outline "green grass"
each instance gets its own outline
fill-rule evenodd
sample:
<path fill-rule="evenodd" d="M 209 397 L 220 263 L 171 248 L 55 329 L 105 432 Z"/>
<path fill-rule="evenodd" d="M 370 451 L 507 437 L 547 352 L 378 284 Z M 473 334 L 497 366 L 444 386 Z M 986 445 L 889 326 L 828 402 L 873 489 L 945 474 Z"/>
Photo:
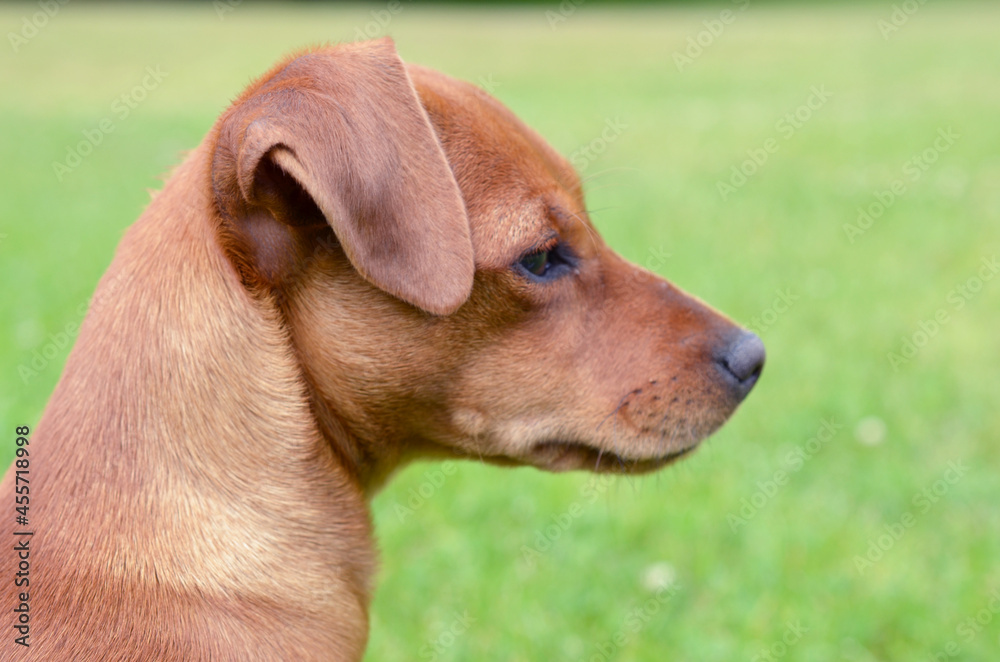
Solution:
<path fill-rule="evenodd" d="M 1000 6 L 929 2 L 886 40 L 876 24 L 893 12 L 889 1 L 869 5 L 751 6 L 681 72 L 672 57 L 725 6 L 613 9 L 583 5 L 553 31 L 545 18 L 559 3 L 514 9 L 425 8 L 406 4 L 388 27 L 404 57 L 473 81 L 493 81 L 496 95 L 566 155 L 592 142 L 611 118 L 628 126 L 586 170 L 592 216 L 612 246 L 745 323 L 765 315 L 768 364 L 759 387 L 727 426 L 694 457 L 656 476 L 603 483 L 591 504 L 592 478 L 463 464 L 405 519 L 396 511 L 441 465 L 419 464 L 404 471 L 374 502 L 382 558 L 368 660 L 430 659 L 432 642 L 444 643 L 437 660 L 750 660 L 766 647 L 785 660 L 994 660 L 1000 647 L 1000 615 L 987 611 L 1000 582 L 1000 378 L 1000 277 L 987 282 L 958 309 L 948 292 L 975 276 L 982 258 L 1000 254 Z M 231 98 L 282 54 L 309 43 L 353 38 L 372 7 L 240 6 L 220 21 L 210 4 L 159 8 L 106 8 L 70 3 L 16 54 L 0 47 L 0 194 L 3 200 L 0 431 L 37 421 L 60 373 L 74 324 L 121 236 L 183 151 L 196 145 Z M 145 67 L 159 65 L 169 76 L 75 169 L 58 183 L 51 167 L 142 78 Z M 852 244 L 842 228 L 897 179 L 908 189 Z M 777 149 L 746 184 L 723 200 L 716 183 L 770 138 Z M 886 358 L 943 307 L 950 319 L 897 371 Z M 775 123 L 809 98 L 811 86 L 824 86 L 833 95 L 787 140 Z M 932 146 L 938 130 L 950 128 L 960 136 L 916 181 L 907 178 L 903 163 Z M 856 557 L 908 513 L 912 525 L 862 574 Z M 577 515 L 533 564 L 523 560 L 523 549 L 578 503 Z M 806 444 L 829 418 L 842 427 L 802 463 L 788 456 Z M 643 578 L 654 571 L 673 573 L 679 590 L 658 602 Z M 38 6 L 6 4 L 0 11 L 4 35 Z M 764 504 L 742 527 L 729 525 L 744 499 Z M 18 372 L 36 353 L 52 355 L 26 384 Z M 786 311 L 768 313 L 780 290 L 798 298 Z M 474 621 L 452 639 L 447 630 L 466 612 Z M 942 482 L 952 461 L 968 468 L 957 481 Z M 989 623 L 979 632 L 961 625 L 978 614 Z M 931 658 L 951 641 L 960 648 L 954 657 Z M 937 486 L 942 495 L 932 504 L 915 495 Z M 787 483 L 773 490 L 765 483 L 789 468 Z"/>

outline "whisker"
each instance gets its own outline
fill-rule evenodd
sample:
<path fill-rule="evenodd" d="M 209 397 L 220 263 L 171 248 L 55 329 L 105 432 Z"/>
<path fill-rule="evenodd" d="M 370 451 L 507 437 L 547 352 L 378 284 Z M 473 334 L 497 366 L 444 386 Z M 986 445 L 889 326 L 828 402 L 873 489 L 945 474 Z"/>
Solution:
<path fill-rule="evenodd" d="M 589 215 L 591 215 L 608 210 L 619 209 L 622 207 L 618 205 L 612 205 L 604 207 L 595 209 L 588 209 L 584 211 Z"/>
<path fill-rule="evenodd" d="M 622 171 L 635 172 L 640 172 L 639 168 L 621 166 L 621 167 L 610 168 L 593 173 L 585 177 L 581 178 L 581 186 L 586 183 L 592 181 L 597 178 L 608 174 Z"/>
<path fill-rule="evenodd" d="M 618 445 L 617 424 L 617 409 L 616 409 L 613 427 L 612 439 L 615 450 L 615 454 L 618 462 L 619 468 L 622 473 L 627 473 L 627 468 L 625 465 L 624 459 L 621 453 Z"/>
<path fill-rule="evenodd" d="M 595 229 L 592 228 L 588 223 L 584 221 L 578 213 L 572 212 L 569 214 L 586 229 L 593 243 L 596 246 L 600 244 L 600 239 Z"/>
<path fill-rule="evenodd" d="M 619 182 L 610 182 L 597 186 L 588 188 L 588 195 L 601 190 L 620 187 L 622 184 Z"/>
<path fill-rule="evenodd" d="M 595 432 L 599 430 L 606 420 L 617 414 L 618 410 L 625 404 L 628 398 L 640 392 L 640 389 L 635 389 L 622 397 L 615 409 L 602 420 L 595 429 Z"/>

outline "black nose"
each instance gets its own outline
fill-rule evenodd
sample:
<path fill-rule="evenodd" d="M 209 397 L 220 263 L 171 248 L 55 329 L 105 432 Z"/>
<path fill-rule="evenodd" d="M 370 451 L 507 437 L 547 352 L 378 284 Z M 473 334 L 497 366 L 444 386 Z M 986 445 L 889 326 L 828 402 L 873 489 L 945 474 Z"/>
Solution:
<path fill-rule="evenodd" d="M 757 381 L 762 370 L 765 360 L 765 349 L 762 341 L 756 334 L 746 331 L 741 331 L 732 338 L 728 344 L 723 346 L 716 356 L 716 360 L 724 376 L 735 388 L 740 398 L 745 398 Z"/>

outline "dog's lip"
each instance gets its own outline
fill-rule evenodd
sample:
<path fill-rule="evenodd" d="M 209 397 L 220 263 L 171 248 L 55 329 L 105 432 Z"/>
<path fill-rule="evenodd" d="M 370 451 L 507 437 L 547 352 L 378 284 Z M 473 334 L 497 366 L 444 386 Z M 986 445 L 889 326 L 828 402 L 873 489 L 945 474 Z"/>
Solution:
<path fill-rule="evenodd" d="M 599 449 L 584 443 L 561 440 L 547 440 L 534 445 L 531 450 L 532 462 L 552 471 L 587 470 L 603 473 L 618 473 L 639 474 L 657 470 L 677 460 L 695 450 L 699 444 L 694 444 L 685 448 L 670 451 L 659 456 L 635 458 L 625 456 L 613 451 Z"/>

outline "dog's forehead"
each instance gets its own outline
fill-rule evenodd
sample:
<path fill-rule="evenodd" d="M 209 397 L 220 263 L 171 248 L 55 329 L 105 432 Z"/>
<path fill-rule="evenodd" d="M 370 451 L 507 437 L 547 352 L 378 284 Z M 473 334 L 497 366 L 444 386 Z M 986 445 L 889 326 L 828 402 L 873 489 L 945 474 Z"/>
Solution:
<path fill-rule="evenodd" d="M 433 125 L 466 203 L 478 267 L 504 268 L 513 257 L 531 249 L 556 230 L 563 236 L 590 235 L 593 230 L 585 214 L 580 179 L 569 162 L 497 100 L 474 85 L 417 65 L 407 65 L 409 75 Z"/>

